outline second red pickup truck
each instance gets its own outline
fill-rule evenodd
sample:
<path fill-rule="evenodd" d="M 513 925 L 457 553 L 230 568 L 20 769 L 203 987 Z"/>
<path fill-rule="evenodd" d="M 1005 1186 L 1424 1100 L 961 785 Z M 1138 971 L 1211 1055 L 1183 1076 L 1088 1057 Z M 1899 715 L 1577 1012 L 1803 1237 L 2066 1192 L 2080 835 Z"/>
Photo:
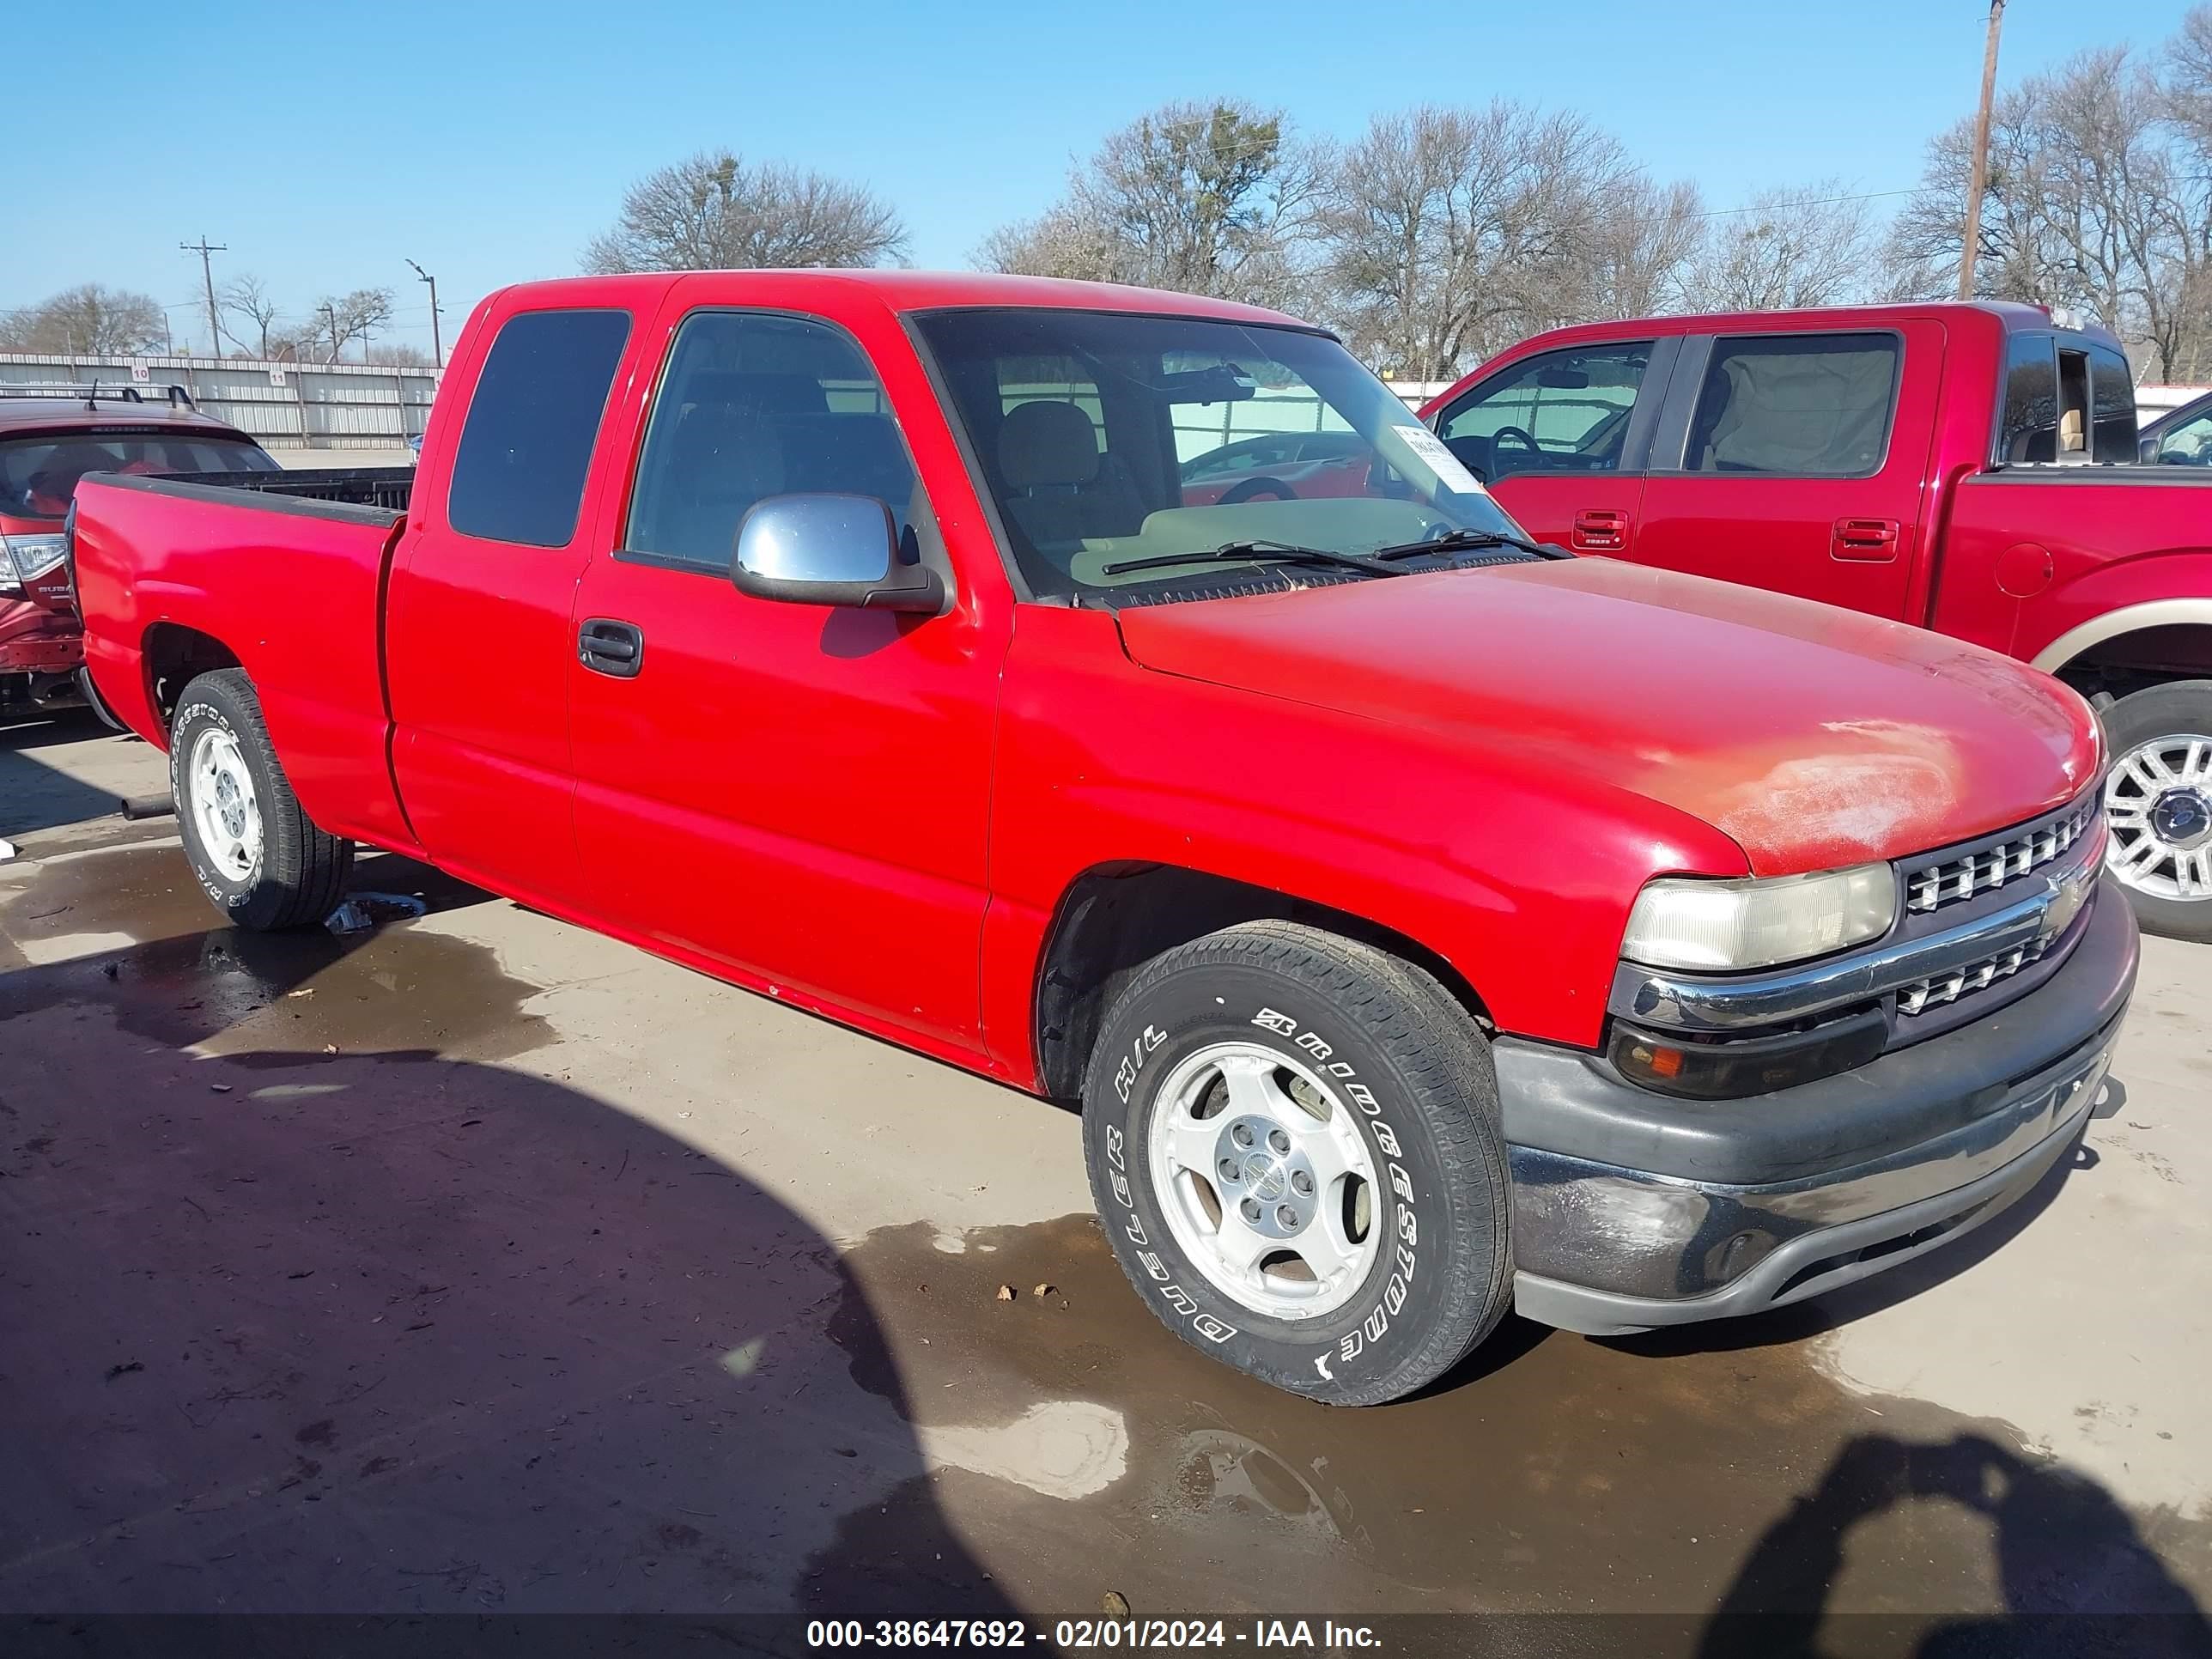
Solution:
<path fill-rule="evenodd" d="M 2174 937 L 2212 942 L 2212 470 L 2139 464 L 2133 382 L 2118 340 L 2102 328 L 2068 326 L 2039 306 L 1973 302 L 1667 318 L 1579 325 L 1524 340 L 1433 400 L 1423 411 L 1448 445 L 1537 538 L 1607 556 L 1753 585 L 1918 625 L 2002 653 L 2060 676 L 2098 706 L 2115 757 L 2108 773 L 2109 863 L 2147 927 Z"/>
<path fill-rule="evenodd" d="M 1448 1370 L 1508 1312 L 1607 1334 L 1753 1311 L 1816 1295 L 1942 1245 L 2031 1188 L 2082 1133 L 2134 982 L 2136 925 L 2101 868 L 2101 737 L 2087 705 L 2057 681 L 1970 644 L 1749 589 L 1538 547 L 1334 338 L 1272 313 L 1180 295 L 1012 278 L 766 271 L 595 278 L 516 287 L 483 302 L 458 345 L 404 511 L 196 483 L 96 477 L 78 489 L 71 550 L 95 688 L 115 716 L 168 751 L 186 857 L 212 900 L 245 927 L 313 925 L 339 899 L 356 841 L 406 853 L 538 908 L 1026 1090 L 1078 1100 L 1101 1218 L 1131 1281 L 1169 1326 L 1203 1350 L 1281 1387 L 1341 1404 L 1393 1399 Z M 1375 454 L 1353 492 L 1309 499 L 1183 479 L 1182 433 L 1230 430 L 1236 406 L 1295 393 Z"/>

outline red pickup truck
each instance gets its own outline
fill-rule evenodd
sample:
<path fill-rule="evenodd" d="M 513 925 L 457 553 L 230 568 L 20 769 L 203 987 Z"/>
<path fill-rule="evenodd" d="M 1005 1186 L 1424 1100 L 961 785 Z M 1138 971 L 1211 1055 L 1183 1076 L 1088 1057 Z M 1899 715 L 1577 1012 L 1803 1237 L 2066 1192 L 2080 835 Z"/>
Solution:
<path fill-rule="evenodd" d="M 534 283 L 486 300 L 459 343 L 404 510 L 168 479 L 95 477 L 79 489 L 71 547 L 94 683 L 112 714 L 168 751 L 185 856 L 215 904 L 244 927 L 312 925 L 339 898 L 356 841 L 419 857 L 532 906 L 1029 1091 L 1076 1101 L 1104 1225 L 1136 1290 L 1188 1341 L 1284 1389 L 1345 1404 L 1398 1397 L 1452 1366 L 1510 1309 L 1568 1329 L 1613 1333 L 1759 1310 L 1844 1285 L 1953 1239 L 2031 1188 L 2081 1133 L 2134 983 L 2136 923 L 2100 872 L 2102 742 L 2088 705 L 2057 682 L 1969 644 L 1788 598 L 1534 545 L 1335 338 L 1265 310 L 1115 287 L 921 273 L 723 272 Z M 1316 400 L 1376 456 L 1357 495 L 1186 501 L 1176 440 L 1265 389 Z"/>
<path fill-rule="evenodd" d="M 2115 758 L 2107 781 L 2111 867 L 2150 930 L 2212 942 L 2212 471 L 2139 465 L 2133 384 L 2117 339 L 2101 329 L 2066 328 L 2036 306 L 1976 302 L 1657 319 L 1557 329 L 1516 345 L 1425 406 L 1424 416 L 1538 540 L 1814 599 L 1970 641 L 2057 674 L 2098 705 Z"/>

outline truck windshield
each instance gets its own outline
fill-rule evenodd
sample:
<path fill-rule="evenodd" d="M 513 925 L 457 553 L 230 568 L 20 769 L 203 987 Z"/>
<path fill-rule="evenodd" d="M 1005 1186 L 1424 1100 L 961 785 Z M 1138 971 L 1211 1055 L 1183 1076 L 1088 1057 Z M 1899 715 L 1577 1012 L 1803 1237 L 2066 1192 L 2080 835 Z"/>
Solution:
<path fill-rule="evenodd" d="M 1393 393 L 1331 338 L 1300 330 L 1170 317 L 1024 307 L 938 312 L 915 319 L 948 393 L 1021 572 L 1037 598 L 1158 596 L 1163 586 L 1288 585 L 1368 579 L 1347 564 L 1270 560 L 1264 550 L 1290 547 L 1356 556 L 1470 531 L 1519 538 L 1523 534 L 1451 453 Z"/>
<path fill-rule="evenodd" d="M 78 482 L 89 472 L 109 471 L 143 475 L 276 470 L 278 463 L 252 441 L 215 434 L 97 432 L 49 433 L 0 441 L 0 516 L 58 520 L 65 514 Z"/>

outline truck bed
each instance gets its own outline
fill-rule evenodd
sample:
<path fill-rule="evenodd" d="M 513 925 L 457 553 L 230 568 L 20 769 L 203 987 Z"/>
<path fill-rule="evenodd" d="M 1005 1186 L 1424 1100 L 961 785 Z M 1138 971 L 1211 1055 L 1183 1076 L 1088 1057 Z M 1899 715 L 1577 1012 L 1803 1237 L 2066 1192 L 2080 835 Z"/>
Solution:
<path fill-rule="evenodd" d="M 191 674 L 234 662 L 253 680 L 269 728 L 303 806 L 327 830 L 394 846 L 413 842 L 392 783 L 380 618 L 383 587 L 411 489 L 411 468 L 165 477 L 90 474 L 78 485 L 74 512 L 73 580 L 86 625 L 86 660 L 100 695 L 120 720 L 150 742 L 167 746 L 168 710 Z"/>

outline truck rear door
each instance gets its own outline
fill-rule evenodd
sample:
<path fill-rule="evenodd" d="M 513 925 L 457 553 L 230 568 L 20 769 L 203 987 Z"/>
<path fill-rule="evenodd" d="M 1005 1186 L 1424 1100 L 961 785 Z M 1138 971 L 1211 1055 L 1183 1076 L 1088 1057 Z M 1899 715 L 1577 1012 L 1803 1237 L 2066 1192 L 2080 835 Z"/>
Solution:
<path fill-rule="evenodd" d="M 393 768 L 416 836 L 441 866 L 520 898 L 573 909 L 580 893 L 572 823 L 567 700 L 573 599 L 586 561 L 584 499 L 605 409 L 634 330 L 628 310 L 603 307 L 492 312 L 457 354 L 447 383 L 469 399 L 457 441 L 450 420 L 436 422 L 412 500 L 410 526 L 396 559 L 387 605 L 387 680 L 395 726 Z"/>
<path fill-rule="evenodd" d="M 1679 342 L 1668 337 L 1574 345 L 1509 362 L 1437 412 L 1433 424 L 1446 443 L 1535 538 L 1582 552 L 1631 557 L 1644 480 L 1640 469 Z"/>
<path fill-rule="evenodd" d="M 1924 478 L 1940 392 L 1944 339 L 1941 323 L 1917 319 L 1877 329 L 1687 336 L 1655 430 L 1638 532 L 1626 556 L 1637 562 L 1783 592 L 1891 618 L 1904 618 L 1921 538 Z"/>

